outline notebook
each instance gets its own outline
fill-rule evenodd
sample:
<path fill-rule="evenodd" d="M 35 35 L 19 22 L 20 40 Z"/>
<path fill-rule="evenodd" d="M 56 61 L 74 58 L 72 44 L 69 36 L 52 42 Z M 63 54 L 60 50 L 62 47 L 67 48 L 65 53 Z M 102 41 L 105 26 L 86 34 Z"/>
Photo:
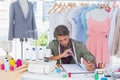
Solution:
<path fill-rule="evenodd" d="M 95 71 L 87 71 L 84 65 L 78 64 L 61 64 L 61 65 L 65 71 L 66 73 L 79 74 L 89 73 L 93 73 Z"/>

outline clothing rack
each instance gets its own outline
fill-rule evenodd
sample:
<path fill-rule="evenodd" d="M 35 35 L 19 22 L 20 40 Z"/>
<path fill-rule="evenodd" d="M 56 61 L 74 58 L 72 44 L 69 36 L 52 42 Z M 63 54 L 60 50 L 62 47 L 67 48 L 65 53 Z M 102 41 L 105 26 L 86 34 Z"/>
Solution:
<path fill-rule="evenodd" d="M 120 1 L 114 0 L 54 0 L 54 2 L 68 2 L 66 3 L 70 2 L 81 3 L 101 3 L 108 4 L 112 2 L 114 3 L 119 2 L 120 2 Z"/>
<path fill-rule="evenodd" d="M 94 1 L 100 2 L 104 2 L 108 1 L 106 2 L 112 1 L 112 2 L 116 0 L 53 0 L 56 1 L 80 1 L 78 2 L 83 1 L 89 1 L 87 2 L 91 1 L 89 2 Z"/>
<path fill-rule="evenodd" d="M 93 2 L 95 1 L 89 2 L 81 1 L 75 2 L 78 0 L 70 2 L 66 1 L 57 0 L 54 4 L 52 8 L 48 11 L 49 15 L 51 13 L 55 13 L 56 12 L 60 13 L 73 8 L 81 6 L 88 6 L 92 4 L 95 4 L 100 6 L 104 8 L 110 8 L 109 5 L 110 1 L 109 3 L 107 2 L 108 3 L 105 2 L 100 2 L 102 1 L 98 2 L 100 1 L 95 2 L 97 1 Z M 112 5 L 116 4 L 116 1 L 111 3 L 114 4 Z M 72 0 L 68 0 L 70 1 Z M 110 5 L 111 5 L 111 4 L 110 3 Z M 115 6 L 114 5 L 114 7 L 115 7 Z"/>

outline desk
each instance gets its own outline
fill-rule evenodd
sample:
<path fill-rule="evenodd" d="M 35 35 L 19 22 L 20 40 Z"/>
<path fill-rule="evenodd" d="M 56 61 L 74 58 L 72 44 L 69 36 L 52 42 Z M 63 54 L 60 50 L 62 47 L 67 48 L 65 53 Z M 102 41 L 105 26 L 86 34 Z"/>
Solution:
<path fill-rule="evenodd" d="M 64 76 L 65 72 L 57 73 L 55 71 L 50 74 L 48 75 L 41 74 L 29 73 L 30 72 L 25 73 L 25 74 L 22 79 L 23 80 L 94 80 L 94 73 L 82 74 L 73 74 L 72 73 L 71 78 L 66 77 L 62 77 L 63 74 Z M 101 75 L 98 76 L 100 77 L 99 80 L 101 80 L 101 77 L 104 77 Z M 109 78 L 108 78 L 108 80 L 113 80 Z"/>

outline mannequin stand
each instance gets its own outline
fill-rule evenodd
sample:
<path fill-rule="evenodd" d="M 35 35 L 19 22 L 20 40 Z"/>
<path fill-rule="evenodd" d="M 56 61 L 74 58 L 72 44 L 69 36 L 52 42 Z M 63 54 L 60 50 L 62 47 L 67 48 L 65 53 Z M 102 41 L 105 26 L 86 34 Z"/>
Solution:
<path fill-rule="evenodd" d="M 21 46 L 21 60 L 23 60 L 23 43 L 24 41 L 27 42 L 27 39 L 25 38 L 26 39 L 20 38 Z"/>
<path fill-rule="evenodd" d="M 23 60 L 23 42 L 21 42 L 21 60 Z"/>

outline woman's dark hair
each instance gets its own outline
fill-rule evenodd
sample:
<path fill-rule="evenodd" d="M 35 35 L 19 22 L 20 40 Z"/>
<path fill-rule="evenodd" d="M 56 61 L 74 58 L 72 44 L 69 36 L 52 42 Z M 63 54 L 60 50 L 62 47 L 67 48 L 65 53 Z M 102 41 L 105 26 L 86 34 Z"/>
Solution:
<path fill-rule="evenodd" d="M 54 37 L 57 38 L 57 36 L 64 36 L 69 35 L 69 31 L 67 27 L 64 25 L 58 25 L 55 29 L 54 33 Z"/>

